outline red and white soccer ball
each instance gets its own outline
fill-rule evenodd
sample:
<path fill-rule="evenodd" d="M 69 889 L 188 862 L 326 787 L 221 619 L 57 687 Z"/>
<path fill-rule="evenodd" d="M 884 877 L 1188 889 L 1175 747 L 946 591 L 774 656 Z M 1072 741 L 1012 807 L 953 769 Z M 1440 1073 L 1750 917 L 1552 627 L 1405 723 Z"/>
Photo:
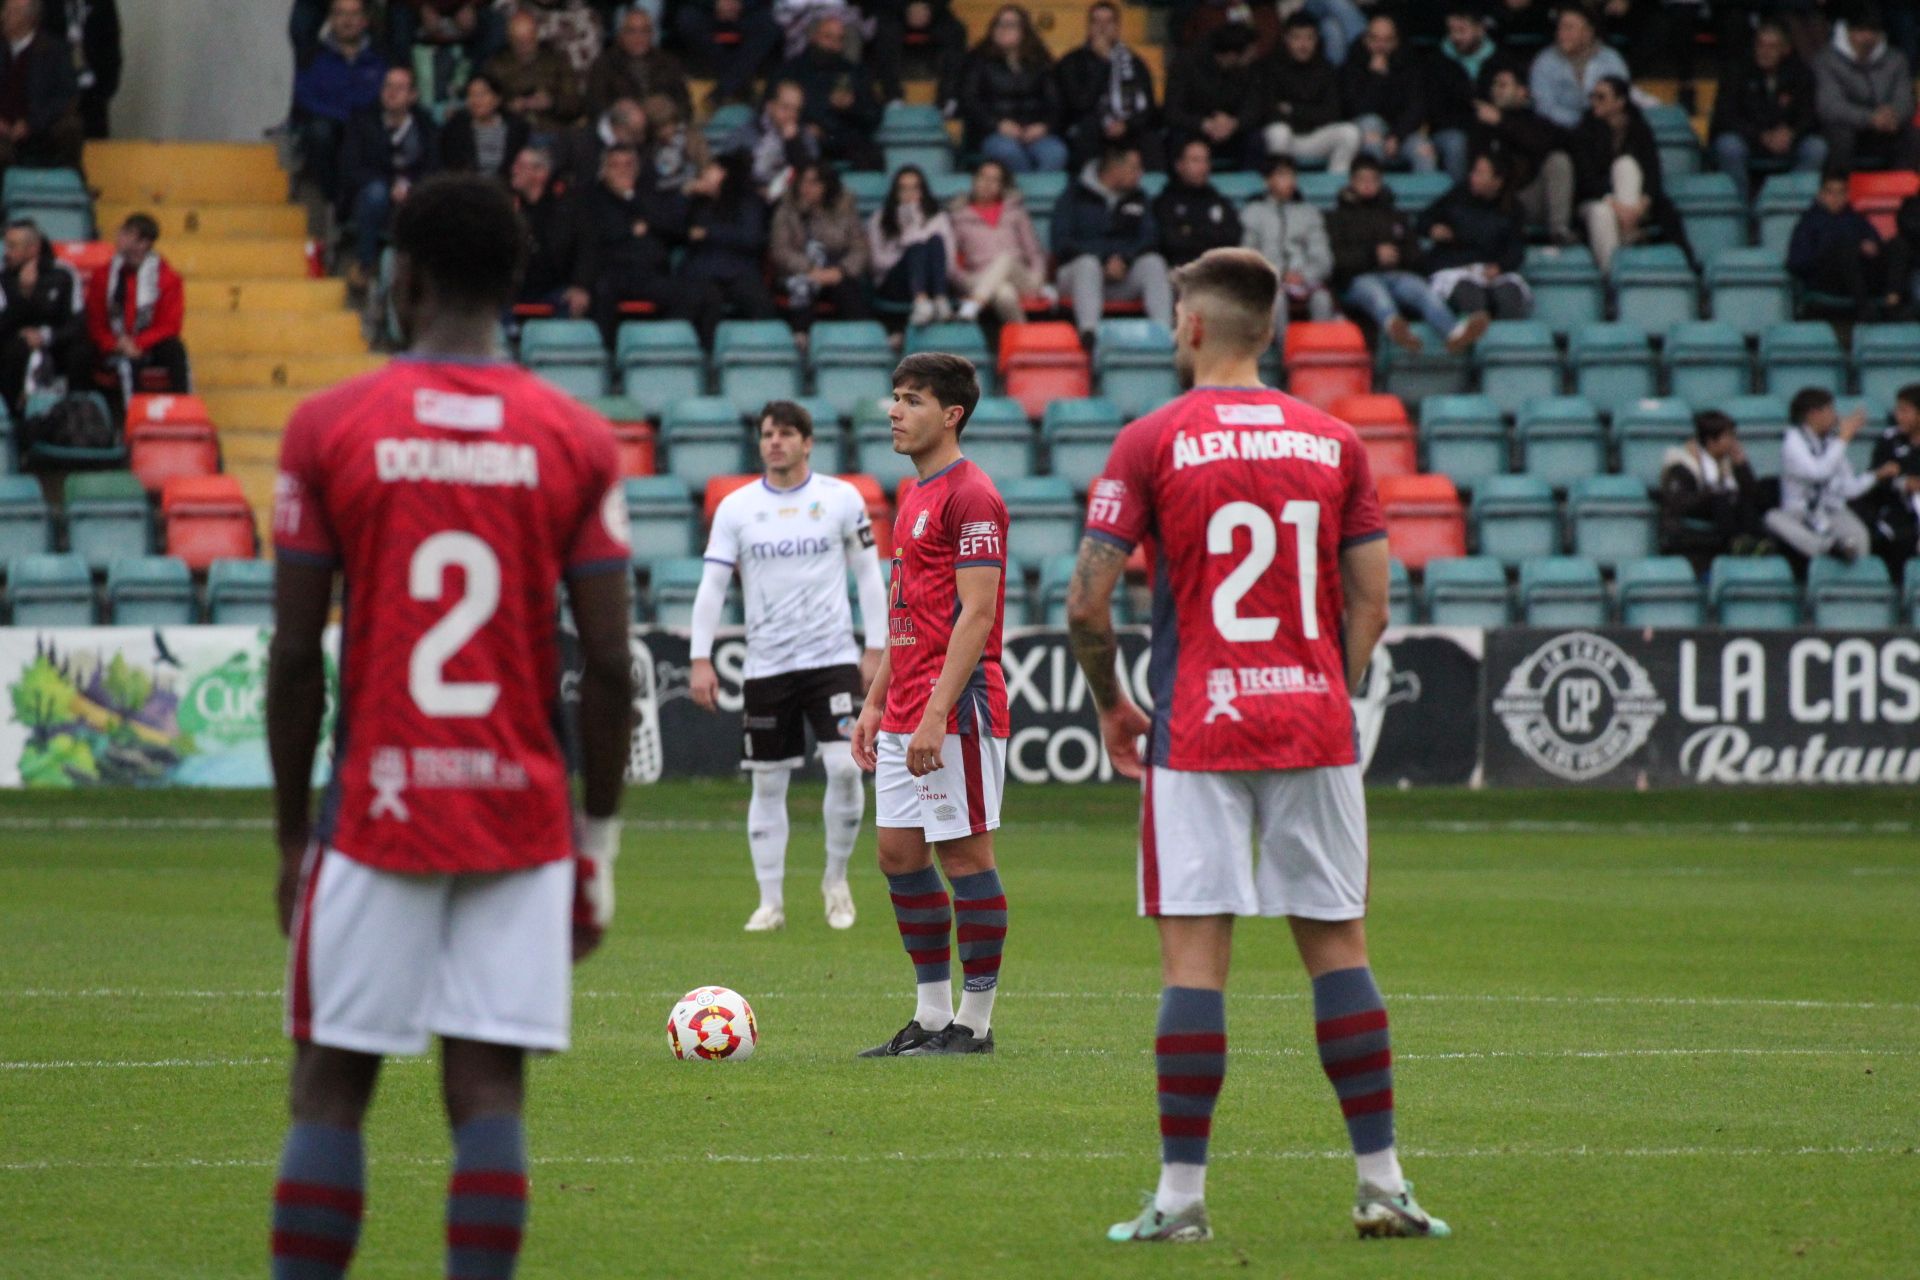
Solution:
<path fill-rule="evenodd" d="M 674 1006 L 668 1019 L 667 1034 L 669 1045 L 676 1057 L 683 1060 L 738 1061 L 750 1057 L 756 1048 L 758 1036 L 754 1014 L 746 1000 L 732 989 L 716 986 L 703 986 L 690 991 Z"/>

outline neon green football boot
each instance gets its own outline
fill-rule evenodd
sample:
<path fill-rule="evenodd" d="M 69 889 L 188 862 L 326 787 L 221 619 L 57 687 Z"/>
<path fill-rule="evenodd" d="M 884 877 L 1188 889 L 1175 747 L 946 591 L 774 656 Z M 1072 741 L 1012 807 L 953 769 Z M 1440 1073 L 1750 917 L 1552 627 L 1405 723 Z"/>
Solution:
<path fill-rule="evenodd" d="M 1115 1224 L 1108 1229 L 1107 1238 L 1114 1242 L 1143 1242 L 1196 1243 L 1212 1240 L 1212 1232 L 1204 1202 L 1196 1202 L 1174 1215 L 1163 1214 L 1156 1208 L 1153 1193 L 1145 1193 L 1142 1211 L 1135 1219 Z"/>
<path fill-rule="evenodd" d="M 1360 1238 L 1427 1237 L 1444 1238 L 1451 1234 L 1447 1223 L 1422 1209 L 1413 1197 L 1413 1185 L 1409 1180 L 1401 1193 L 1392 1195 L 1369 1183 L 1363 1183 L 1358 1187 L 1352 1218 Z"/>

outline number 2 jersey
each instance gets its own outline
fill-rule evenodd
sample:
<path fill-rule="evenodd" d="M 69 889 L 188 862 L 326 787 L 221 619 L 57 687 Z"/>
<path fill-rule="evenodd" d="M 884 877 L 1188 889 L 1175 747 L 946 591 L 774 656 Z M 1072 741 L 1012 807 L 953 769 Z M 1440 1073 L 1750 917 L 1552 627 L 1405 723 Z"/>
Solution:
<path fill-rule="evenodd" d="M 609 424 L 534 376 L 506 362 L 401 359 L 301 404 L 284 433 L 274 512 L 275 553 L 282 562 L 337 567 L 345 579 L 333 772 L 316 835 L 324 844 L 374 868 L 403 873 L 485 873 L 530 868 L 571 854 L 571 805 L 565 762 L 555 728 L 558 669 L 556 591 L 561 578 L 629 570 L 627 519 Z"/>
<path fill-rule="evenodd" d="M 1201 388 L 1130 424 L 1118 436 L 1103 474 L 1090 489 L 1088 535 L 1128 551 L 1143 541 L 1152 544 L 1154 571 L 1149 685 L 1154 706 L 1149 763 L 1186 772 L 1334 767 L 1355 762 L 1352 715 L 1344 672 L 1342 550 L 1385 535 L 1385 525 L 1365 453 L 1351 427 L 1305 403 L 1268 388 Z"/>

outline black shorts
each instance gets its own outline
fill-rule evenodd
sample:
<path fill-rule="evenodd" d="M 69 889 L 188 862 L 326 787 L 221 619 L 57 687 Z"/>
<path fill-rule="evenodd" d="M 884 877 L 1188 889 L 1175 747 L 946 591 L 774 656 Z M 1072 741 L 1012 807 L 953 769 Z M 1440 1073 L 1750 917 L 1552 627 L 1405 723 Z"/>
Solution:
<path fill-rule="evenodd" d="M 850 664 L 784 673 L 743 681 L 745 746 L 744 767 L 751 768 L 800 767 L 806 759 L 806 728 L 810 725 L 818 742 L 850 741 L 861 698 L 860 671 L 856 665 Z"/>

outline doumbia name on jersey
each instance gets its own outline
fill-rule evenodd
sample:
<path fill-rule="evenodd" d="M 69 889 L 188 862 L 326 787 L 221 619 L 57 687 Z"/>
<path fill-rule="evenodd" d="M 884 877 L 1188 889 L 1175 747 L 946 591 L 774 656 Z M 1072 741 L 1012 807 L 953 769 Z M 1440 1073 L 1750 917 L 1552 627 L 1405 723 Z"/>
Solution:
<path fill-rule="evenodd" d="M 1341 466 L 1341 443 L 1338 439 L 1297 430 L 1277 429 L 1256 431 L 1238 430 L 1205 431 L 1191 435 L 1184 431 L 1176 434 L 1173 443 L 1173 465 L 1176 470 L 1222 460 L 1275 461 L 1295 459 L 1314 462 L 1330 468 Z"/>
<path fill-rule="evenodd" d="M 423 439 L 380 439 L 375 444 L 375 459 L 378 477 L 383 482 L 419 482 L 476 486 L 537 488 L 539 484 L 537 451 L 532 445 Z"/>

